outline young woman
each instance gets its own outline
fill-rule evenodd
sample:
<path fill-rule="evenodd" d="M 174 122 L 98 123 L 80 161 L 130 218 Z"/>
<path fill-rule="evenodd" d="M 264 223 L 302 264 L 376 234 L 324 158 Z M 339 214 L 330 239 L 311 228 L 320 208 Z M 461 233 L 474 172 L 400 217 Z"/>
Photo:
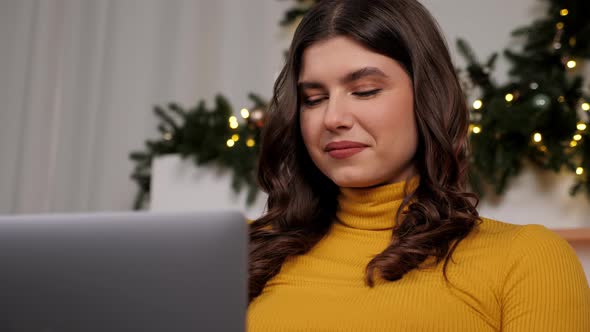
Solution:
<path fill-rule="evenodd" d="M 247 328 L 254 331 L 590 331 L 590 292 L 581 265 L 571 247 L 562 239 L 541 225 L 518 226 L 478 216 L 476 195 L 466 192 L 468 112 L 446 45 L 432 16 L 415 0 L 322 0 L 303 18 L 294 35 L 287 61 L 277 81 L 263 138 L 258 182 L 268 195 L 267 213 L 250 224 L 249 302 Z"/>

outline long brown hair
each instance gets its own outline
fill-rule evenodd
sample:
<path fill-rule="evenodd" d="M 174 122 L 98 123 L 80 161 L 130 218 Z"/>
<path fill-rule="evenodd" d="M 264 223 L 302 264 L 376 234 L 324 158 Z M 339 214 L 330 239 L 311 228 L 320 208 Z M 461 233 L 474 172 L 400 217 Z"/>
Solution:
<path fill-rule="evenodd" d="M 328 233 L 337 209 L 338 186 L 320 172 L 311 160 L 303 143 L 299 126 L 299 97 L 297 85 L 303 51 L 313 43 L 335 36 L 347 36 L 375 52 L 389 57 L 400 63 L 412 79 L 414 94 L 414 107 L 419 135 L 418 148 L 414 159 L 420 178 L 418 188 L 406 196 L 399 210 L 392 217 L 398 221 L 392 231 L 392 242 L 366 266 L 366 284 L 373 287 L 375 269 L 383 279 L 394 281 L 421 264 L 430 256 L 435 257 L 435 263 L 445 260 L 443 270 L 445 274 L 449 259 L 457 245 L 476 225 L 479 217 L 476 207 L 478 203 L 477 195 L 466 192 L 468 110 L 446 44 L 433 17 L 421 4 L 414 0 L 322 0 L 306 14 L 296 29 L 289 51 L 287 60 L 274 86 L 274 92 L 269 109 L 269 116 L 262 135 L 261 155 L 258 166 L 258 183 L 268 195 L 266 214 L 250 224 L 249 271 L 249 300 L 251 301 L 261 293 L 266 283 L 279 272 L 286 258 L 306 253 Z"/>

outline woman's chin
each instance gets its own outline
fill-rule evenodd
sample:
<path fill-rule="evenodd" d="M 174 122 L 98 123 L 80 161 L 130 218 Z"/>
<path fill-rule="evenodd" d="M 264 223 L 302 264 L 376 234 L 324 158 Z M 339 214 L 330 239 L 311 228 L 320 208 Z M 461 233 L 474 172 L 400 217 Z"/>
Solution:
<path fill-rule="evenodd" d="M 375 185 L 379 183 L 379 181 L 369 179 L 365 178 L 355 177 L 357 178 L 351 177 L 333 177 L 332 180 L 334 183 L 340 187 L 361 188 L 366 187 L 370 187 Z"/>

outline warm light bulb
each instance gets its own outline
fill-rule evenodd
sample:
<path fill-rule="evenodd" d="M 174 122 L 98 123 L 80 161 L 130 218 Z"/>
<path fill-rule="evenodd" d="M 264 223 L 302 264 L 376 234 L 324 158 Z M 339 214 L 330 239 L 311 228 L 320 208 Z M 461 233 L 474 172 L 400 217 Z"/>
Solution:
<path fill-rule="evenodd" d="M 576 147 L 577 146 L 577 142 L 575 141 L 571 141 L 570 143 L 570 147 Z"/>
<path fill-rule="evenodd" d="M 558 98 L 558 102 L 563 103 L 565 101 L 565 97 L 563 96 L 559 96 Z"/>
<path fill-rule="evenodd" d="M 228 147 L 233 147 L 235 143 L 235 141 L 231 139 L 228 139 L 226 143 Z"/>
<path fill-rule="evenodd" d="M 567 67 L 571 69 L 576 67 L 576 62 L 575 60 L 571 60 L 569 61 L 568 61 L 566 65 L 567 65 Z"/>
<path fill-rule="evenodd" d="M 244 108 L 242 109 L 241 110 L 241 116 L 245 119 L 247 119 L 248 118 L 250 114 L 248 110 L 249 109 Z"/>
<path fill-rule="evenodd" d="M 584 123 L 578 123 L 577 125 L 577 129 L 581 131 L 584 131 L 587 127 L 588 126 Z"/>
<path fill-rule="evenodd" d="M 542 140 L 542 136 L 541 134 L 537 132 L 538 133 L 534 133 L 533 138 L 534 141 L 538 143 L 539 142 Z"/>
<path fill-rule="evenodd" d="M 239 140 L 239 136 L 238 134 L 234 134 L 231 139 L 236 142 Z"/>
<path fill-rule="evenodd" d="M 583 137 L 579 134 L 577 134 L 573 136 L 573 139 L 576 141 L 580 141 L 582 138 Z"/>
<path fill-rule="evenodd" d="M 511 102 L 514 98 L 514 95 L 510 93 L 506 94 L 505 98 L 507 102 Z"/>
<path fill-rule="evenodd" d="M 478 126 L 474 126 L 472 130 L 473 133 L 475 134 L 479 134 L 481 132 L 481 128 Z"/>
<path fill-rule="evenodd" d="M 578 175 L 582 175 L 584 171 L 585 170 L 581 167 L 578 167 L 576 170 L 576 174 Z"/>
<path fill-rule="evenodd" d="M 234 129 L 238 128 L 239 124 L 238 126 L 237 120 L 236 122 L 230 122 L 230 125 L 229 123 L 230 128 Z"/>
<path fill-rule="evenodd" d="M 590 104 L 588 103 L 583 103 L 581 106 L 584 111 L 589 111 L 590 109 Z"/>
<path fill-rule="evenodd" d="M 564 24 L 563 22 L 559 22 L 556 24 L 556 28 L 560 30 L 564 28 Z"/>
<path fill-rule="evenodd" d="M 230 116 L 229 119 L 230 124 L 232 122 L 237 122 L 237 118 L 234 116 Z"/>
<path fill-rule="evenodd" d="M 561 8 L 560 15 L 563 16 L 567 16 L 569 12 L 568 9 L 564 9 L 566 8 L 562 9 Z"/>
<path fill-rule="evenodd" d="M 253 147 L 255 145 L 255 141 L 251 138 L 249 138 L 246 143 L 247 146 L 249 147 Z"/>
<path fill-rule="evenodd" d="M 480 110 L 483 105 L 482 101 L 478 99 L 473 102 L 473 108 L 477 110 L 478 110 L 479 108 Z"/>

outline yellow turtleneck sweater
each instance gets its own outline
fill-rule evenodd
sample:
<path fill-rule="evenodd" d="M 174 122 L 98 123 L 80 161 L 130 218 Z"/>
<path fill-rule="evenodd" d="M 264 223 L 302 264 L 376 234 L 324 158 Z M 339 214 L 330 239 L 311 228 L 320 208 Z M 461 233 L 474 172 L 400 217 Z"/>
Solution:
<path fill-rule="evenodd" d="M 400 280 L 392 282 L 380 278 L 377 273 L 375 288 L 370 288 L 364 284 L 365 268 L 371 258 L 387 247 L 391 240 L 392 217 L 402 202 L 404 181 L 371 188 L 354 189 L 342 187 L 336 219 L 328 235 L 305 255 L 287 259 L 279 273 L 267 283 L 262 293 L 250 303 L 247 316 L 247 328 L 249 332 L 268 331 L 351 331 L 543 331 L 590 332 L 590 292 L 582 267 L 573 250 L 566 241 L 541 225 L 514 225 L 485 218 L 457 247 L 447 268 L 450 285 L 445 282 L 442 273 L 442 262 L 435 267 L 411 271 Z M 410 181 L 410 187 L 416 187 L 417 177 Z"/>

